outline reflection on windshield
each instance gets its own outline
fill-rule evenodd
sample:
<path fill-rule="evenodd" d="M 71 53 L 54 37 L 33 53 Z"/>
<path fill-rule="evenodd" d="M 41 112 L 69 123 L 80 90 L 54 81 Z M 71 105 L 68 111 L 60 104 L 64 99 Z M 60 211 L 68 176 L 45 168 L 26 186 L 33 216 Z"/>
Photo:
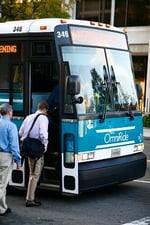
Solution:
<path fill-rule="evenodd" d="M 112 50 L 105 50 L 101 48 L 82 47 L 72 46 L 63 46 L 62 49 L 63 57 L 63 61 L 68 61 L 70 68 L 70 75 L 79 75 L 81 84 L 81 89 L 80 94 L 75 97 L 82 96 L 83 98 L 83 104 L 76 104 L 77 112 L 78 114 L 91 113 L 104 113 L 105 111 L 126 110 L 130 104 L 135 108 L 137 101 L 136 93 L 132 76 L 132 70 L 131 70 L 129 53 L 124 51 Z M 72 103 L 69 96 L 65 96 L 65 112 L 71 113 L 73 109 L 71 105 Z M 107 62 L 105 61 L 107 56 Z"/>
<path fill-rule="evenodd" d="M 110 68 L 110 76 L 113 86 L 115 90 L 113 92 L 113 96 L 116 97 L 115 101 L 116 107 L 118 103 L 118 109 L 123 110 L 127 110 L 128 106 L 132 106 L 133 109 L 135 109 L 138 101 L 137 98 L 135 87 L 135 86 L 132 73 L 133 73 L 130 63 L 130 57 L 128 52 L 125 52 L 113 50 L 107 50 L 107 57 L 109 65 L 111 65 Z"/>

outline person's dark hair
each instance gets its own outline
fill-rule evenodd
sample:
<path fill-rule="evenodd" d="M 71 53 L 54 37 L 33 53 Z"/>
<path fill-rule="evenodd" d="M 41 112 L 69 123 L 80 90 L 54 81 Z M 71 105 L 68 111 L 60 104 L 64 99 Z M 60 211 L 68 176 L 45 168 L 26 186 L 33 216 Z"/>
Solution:
<path fill-rule="evenodd" d="M 40 110 L 41 110 L 45 109 L 48 110 L 49 107 L 47 102 L 45 101 L 41 101 L 38 103 L 38 107 L 36 107 Z"/>
<path fill-rule="evenodd" d="M 5 103 L 1 105 L 0 106 L 0 113 L 3 117 L 4 116 L 11 111 L 12 111 L 12 106 L 10 104 L 6 103 Z"/>

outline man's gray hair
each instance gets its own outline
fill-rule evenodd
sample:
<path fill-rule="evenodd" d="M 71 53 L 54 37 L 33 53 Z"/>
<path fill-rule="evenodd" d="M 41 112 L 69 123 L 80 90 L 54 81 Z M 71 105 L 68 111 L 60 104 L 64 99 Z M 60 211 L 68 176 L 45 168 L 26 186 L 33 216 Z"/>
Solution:
<path fill-rule="evenodd" d="M 1 105 L 0 106 L 0 113 L 3 117 L 4 116 L 11 111 L 12 111 L 12 106 L 10 104 L 6 103 Z"/>

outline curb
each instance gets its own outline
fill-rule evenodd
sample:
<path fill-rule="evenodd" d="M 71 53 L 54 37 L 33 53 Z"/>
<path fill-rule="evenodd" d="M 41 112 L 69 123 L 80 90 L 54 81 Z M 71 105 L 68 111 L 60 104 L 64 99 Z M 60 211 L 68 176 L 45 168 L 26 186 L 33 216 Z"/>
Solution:
<path fill-rule="evenodd" d="M 143 138 L 146 140 L 150 140 L 150 127 L 143 127 Z"/>
<path fill-rule="evenodd" d="M 150 137 L 146 136 L 142 136 L 144 137 L 144 140 L 150 140 Z"/>

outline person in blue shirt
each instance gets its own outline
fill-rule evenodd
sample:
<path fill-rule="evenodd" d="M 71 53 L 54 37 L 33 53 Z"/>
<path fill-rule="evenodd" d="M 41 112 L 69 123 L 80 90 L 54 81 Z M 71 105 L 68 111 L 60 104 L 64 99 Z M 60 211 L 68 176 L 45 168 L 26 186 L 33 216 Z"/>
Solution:
<path fill-rule="evenodd" d="M 55 119 L 57 122 L 58 118 L 58 114 L 59 108 L 58 109 L 59 103 L 59 86 L 57 83 L 49 96 L 47 100 L 47 102 L 49 106 L 49 117 L 50 123 L 55 122 Z"/>
<path fill-rule="evenodd" d="M 13 166 L 13 162 L 15 162 L 17 166 L 16 165 L 17 169 L 21 169 L 21 160 L 19 144 L 18 131 L 16 126 L 11 120 L 13 113 L 12 106 L 6 103 L 7 104 L 2 104 L 0 107 L 0 116 L 1 114 L 0 121 L 0 216 L 3 216 L 12 211 L 8 207 L 6 201 L 6 190 L 11 174 Z"/>
<path fill-rule="evenodd" d="M 59 131 L 59 85 L 57 81 L 56 83 L 55 81 L 54 86 L 47 100 L 47 101 L 49 108 L 48 115 L 49 121 L 49 125 L 48 132 L 49 136 L 48 138 L 50 142 L 49 143 L 51 149 L 54 148 L 54 149 L 59 147 L 55 145 L 59 144 L 58 143 L 58 139 L 57 139 Z"/>

